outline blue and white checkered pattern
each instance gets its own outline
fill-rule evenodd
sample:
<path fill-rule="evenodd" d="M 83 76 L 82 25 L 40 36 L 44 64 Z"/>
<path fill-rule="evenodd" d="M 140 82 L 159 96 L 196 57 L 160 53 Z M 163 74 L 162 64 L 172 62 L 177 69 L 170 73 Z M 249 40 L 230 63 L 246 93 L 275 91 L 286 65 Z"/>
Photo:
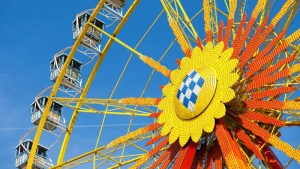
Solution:
<path fill-rule="evenodd" d="M 195 70 L 191 70 L 186 77 L 185 77 L 178 90 L 177 97 L 182 104 L 188 109 L 192 112 L 194 111 L 196 102 L 199 95 L 201 89 L 205 81 L 204 80 Z"/>

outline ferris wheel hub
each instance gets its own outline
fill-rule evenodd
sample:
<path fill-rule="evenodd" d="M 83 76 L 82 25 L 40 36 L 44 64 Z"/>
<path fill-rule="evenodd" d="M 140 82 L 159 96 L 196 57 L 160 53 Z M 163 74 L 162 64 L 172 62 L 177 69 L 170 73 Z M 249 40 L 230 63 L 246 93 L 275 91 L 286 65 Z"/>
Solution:
<path fill-rule="evenodd" d="M 184 78 L 180 84 L 176 97 L 178 99 L 174 99 L 174 104 L 178 106 L 176 106 L 176 114 L 179 118 L 186 119 L 192 119 L 200 114 L 204 111 L 211 101 L 214 95 L 217 86 L 217 81 L 216 76 L 214 72 L 211 68 L 207 66 L 203 66 L 203 67 L 195 69 L 190 70 Z"/>

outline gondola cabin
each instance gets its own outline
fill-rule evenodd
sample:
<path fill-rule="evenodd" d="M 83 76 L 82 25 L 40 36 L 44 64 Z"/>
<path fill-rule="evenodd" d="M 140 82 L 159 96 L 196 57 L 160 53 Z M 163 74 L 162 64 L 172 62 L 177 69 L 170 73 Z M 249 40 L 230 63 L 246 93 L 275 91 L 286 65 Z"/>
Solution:
<path fill-rule="evenodd" d="M 72 59 L 66 72 L 63 78 L 61 85 L 66 88 L 77 87 L 77 88 L 81 88 L 82 78 L 81 80 L 81 75 L 80 75 L 82 63 L 76 60 L 77 59 Z M 51 81 L 56 82 L 56 80 L 59 75 L 61 69 L 62 69 L 65 62 L 68 56 L 64 53 L 62 53 L 50 62 L 50 73 L 51 71 L 50 79 Z"/>
<path fill-rule="evenodd" d="M 106 0 L 106 5 L 109 5 L 114 7 L 121 8 L 125 5 L 126 0 Z"/>
<path fill-rule="evenodd" d="M 102 33 L 96 29 L 94 27 L 90 26 L 81 43 L 88 48 L 94 48 L 98 49 L 99 44 L 100 46 L 102 35 Z M 90 14 L 88 13 L 83 13 L 85 14 L 78 15 L 72 24 L 73 30 L 73 38 L 76 39 L 78 39 L 77 38 L 81 32 L 84 26 L 88 21 L 89 17 L 90 19 Z M 92 22 L 95 26 L 101 29 L 103 29 L 105 24 L 100 20 L 96 18 Z"/>
<path fill-rule="evenodd" d="M 50 109 L 50 113 L 47 119 L 47 123 L 44 126 L 45 129 L 51 131 L 55 130 L 60 122 L 61 114 L 62 116 L 62 111 L 64 106 L 60 103 L 56 101 L 53 101 Z M 36 125 L 40 124 L 39 123 L 48 100 L 48 97 L 41 97 L 37 99 L 37 103 L 35 100 L 31 105 L 31 122 Z"/>
<path fill-rule="evenodd" d="M 16 160 L 15 167 L 19 169 L 26 169 L 26 167 L 28 159 L 29 154 L 32 147 L 33 142 L 32 141 L 28 139 L 28 140 L 23 141 L 21 145 L 20 143 L 15 149 L 15 154 Z M 45 146 L 38 145 L 38 146 L 35 157 L 34 163 L 32 168 L 35 169 L 44 169 L 45 164 L 47 160 L 47 154 L 48 148 L 44 147 Z"/>

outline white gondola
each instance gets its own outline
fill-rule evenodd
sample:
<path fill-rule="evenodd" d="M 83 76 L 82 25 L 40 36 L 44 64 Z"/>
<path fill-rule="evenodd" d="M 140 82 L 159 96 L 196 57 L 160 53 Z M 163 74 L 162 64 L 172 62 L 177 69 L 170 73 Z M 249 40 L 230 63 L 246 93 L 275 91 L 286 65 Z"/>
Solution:
<path fill-rule="evenodd" d="M 82 63 L 75 59 L 72 59 L 66 72 L 63 78 L 61 85 L 62 86 L 67 89 L 72 88 L 74 88 L 74 90 L 78 90 L 80 91 L 82 87 L 81 69 Z M 51 71 L 50 79 L 51 81 L 56 82 L 57 78 L 59 75 L 61 69 L 62 69 L 65 62 L 68 56 L 64 53 L 59 54 L 61 55 L 56 56 L 56 59 L 53 59 L 50 63 L 50 73 Z"/>
<path fill-rule="evenodd" d="M 83 38 L 81 42 L 81 44 L 85 46 L 86 48 L 94 50 L 99 53 L 101 53 L 101 47 L 102 33 L 96 29 L 94 27 L 90 26 L 87 32 Z M 79 14 L 73 22 L 72 24 L 73 26 L 73 39 L 77 39 L 80 33 L 81 33 L 84 26 L 88 21 L 89 17 L 90 19 L 90 14 L 88 13 L 82 13 L 84 14 Z M 96 18 L 95 18 L 93 22 L 93 24 L 97 27 L 101 29 L 103 29 L 105 24 L 104 22 Z"/>
<path fill-rule="evenodd" d="M 15 167 L 19 169 L 26 169 L 29 154 L 32 147 L 33 142 L 31 140 L 27 139 L 21 143 L 15 148 L 16 154 L 15 153 L 16 160 Z M 32 169 L 43 169 L 47 167 L 48 166 L 54 166 L 50 163 L 49 163 L 47 155 L 48 149 L 47 147 L 40 145 L 38 145 L 38 146 L 35 157 L 34 163 L 32 167 Z"/>
<path fill-rule="evenodd" d="M 118 17 L 121 18 L 123 17 L 123 8 L 126 2 L 126 0 L 106 0 L 104 6 L 106 8 L 112 12 L 116 14 L 117 14 Z"/>
<path fill-rule="evenodd" d="M 106 2 L 105 3 L 109 5 L 114 6 L 116 8 L 121 8 L 125 5 L 126 1 L 127 0 L 106 0 Z"/>
<path fill-rule="evenodd" d="M 56 101 L 53 101 L 50 109 L 50 113 L 44 126 L 44 129 L 51 131 L 55 130 L 58 126 L 65 126 L 65 121 L 62 116 L 62 113 L 64 105 Z M 40 120 L 42 116 L 43 112 L 48 100 L 48 97 L 41 97 L 36 99 L 38 100 L 36 101 L 34 101 L 31 105 L 31 122 L 36 125 L 39 125 Z"/>

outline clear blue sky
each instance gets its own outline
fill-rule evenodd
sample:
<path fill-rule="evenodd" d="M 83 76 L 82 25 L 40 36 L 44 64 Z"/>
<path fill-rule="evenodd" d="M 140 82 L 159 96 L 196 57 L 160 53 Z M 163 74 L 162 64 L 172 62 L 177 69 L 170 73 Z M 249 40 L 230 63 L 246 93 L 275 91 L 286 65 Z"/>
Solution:
<path fill-rule="evenodd" d="M 13 169 L 15 163 L 14 150 L 20 138 L 29 130 L 17 128 L 29 128 L 33 127 L 30 122 L 30 105 L 37 94 L 47 87 L 53 84 L 49 79 L 49 64 L 54 54 L 64 48 L 73 44 L 71 24 L 77 13 L 90 8 L 94 8 L 98 1 L 94 0 L 85 1 L 73 0 L 63 1 L 59 0 L 45 1 L 32 0 L 22 1 L 5 0 L 0 2 L 1 25 L 0 30 L 2 39 L 0 43 L 1 54 L 0 81 L 0 107 L 2 118 L 0 118 L 0 169 Z M 118 44 L 114 44 L 103 63 L 91 87 L 88 97 L 107 98 L 112 90 L 127 60 L 130 53 Z M 142 1 L 121 32 L 119 38 L 131 46 L 135 45 L 162 9 L 159 0 L 155 1 Z M 139 96 L 152 70 L 134 56 L 114 98 L 119 98 L 131 96 L 135 97 Z M 142 53 L 150 56 L 157 60 L 163 53 L 174 38 L 164 14 L 142 45 L 137 49 Z M 88 151 L 94 148 L 99 127 L 90 128 L 75 128 L 69 146 L 66 156 L 67 159 Z M 147 97 L 160 97 L 161 93 L 159 86 L 167 83 L 167 79 L 156 73 L 145 95 Z M 282 128 L 282 140 L 289 142 L 295 149 L 300 142 L 299 129 L 295 128 Z M 118 127 L 104 127 L 104 136 L 101 140 L 102 145 L 119 136 L 123 135 L 127 130 L 123 125 Z M 172 70 L 176 67 L 175 59 L 183 56 L 177 43 L 162 62 Z M 80 114 L 76 125 L 99 125 L 102 119 L 102 115 Z M 202 1 L 194 1 L 181 0 L 191 17 L 202 5 Z M 128 124 L 129 117 L 109 116 L 105 124 Z M 202 39 L 204 39 L 203 20 L 201 16 L 195 20 L 195 26 Z M 61 141 L 50 151 L 49 155 L 55 164 L 60 146 Z M 53 140 L 53 136 L 45 134 L 42 138 L 41 142 L 46 145 Z M 133 123 L 137 124 L 151 122 L 147 119 L 135 118 Z M 83 71 L 84 83 L 92 66 L 88 66 Z M 64 109 L 64 116 L 69 121 L 72 111 L 68 109 Z M 284 165 L 289 159 L 280 152 L 277 152 Z M 290 30 L 296 30 L 298 26 L 294 23 Z M 247 4 L 248 9 L 252 10 L 254 4 Z M 291 168 L 295 168 L 298 164 L 293 162 Z M 277 10 L 281 3 L 277 3 Z M 220 2 L 221 8 L 225 7 Z M 29 138 L 34 138 L 31 134 Z M 137 128 L 141 126 L 133 126 Z"/>

